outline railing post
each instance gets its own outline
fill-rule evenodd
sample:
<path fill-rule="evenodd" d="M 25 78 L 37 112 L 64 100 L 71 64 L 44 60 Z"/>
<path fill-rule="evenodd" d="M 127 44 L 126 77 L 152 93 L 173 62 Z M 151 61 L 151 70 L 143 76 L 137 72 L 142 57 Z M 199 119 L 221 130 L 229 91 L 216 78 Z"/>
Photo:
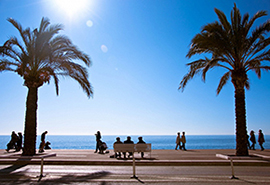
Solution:
<path fill-rule="evenodd" d="M 231 179 L 238 179 L 238 178 L 234 176 L 234 171 L 233 160 L 234 159 L 230 158 L 231 169 L 232 171 L 232 175 Z"/>
<path fill-rule="evenodd" d="M 136 170 L 135 167 L 136 169 L 135 165 L 135 161 L 134 152 L 132 152 L 133 162 L 133 178 L 136 178 Z"/>
<path fill-rule="evenodd" d="M 40 177 L 43 177 L 43 166 L 44 158 L 42 156 L 41 161 L 41 166 L 40 173 Z"/>

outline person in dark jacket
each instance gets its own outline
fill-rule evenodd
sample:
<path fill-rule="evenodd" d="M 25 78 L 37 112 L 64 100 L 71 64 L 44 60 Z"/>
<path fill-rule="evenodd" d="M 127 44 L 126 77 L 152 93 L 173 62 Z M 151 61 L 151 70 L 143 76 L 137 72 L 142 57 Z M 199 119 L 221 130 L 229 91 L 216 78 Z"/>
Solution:
<path fill-rule="evenodd" d="M 130 136 L 127 136 L 127 140 L 124 141 L 124 144 L 134 144 L 134 142 L 132 141 Z M 124 158 L 126 158 L 126 152 L 123 152 Z M 132 152 L 129 152 L 129 156 L 128 156 L 129 158 L 132 154 Z"/>
<path fill-rule="evenodd" d="M 97 131 L 96 135 L 95 133 L 96 139 L 96 148 L 95 153 L 97 153 L 100 147 L 101 139 L 101 135 L 100 131 Z"/>
<path fill-rule="evenodd" d="M 14 132 L 16 131 L 12 131 L 11 138 L 11 139 L 7 145 L 7 147 L 6 151 L 9 152 L 9 150 L 15 148 L 17 151 L 17 147 L 18 135 Z"/>
<path fill-rule="evenodd" d="M 138 140 L 137 144 L 146 144 L 145 141 L 144 142 L 142 137 L 138 137 L 139 142 Z M 141 158 L 144 158 L 144 152 L 141 152 Z"/>
<path fill-rule="evenodd" d="M 22 141 L 23 137 L 21 132 L 18 132 L 18 138 L 17 143 L 17 147 L 16 151 L 20 151 L 22 148 Z"/>
<path fill-rule="evenodd" d="M 113 145 L 115 146 L 117 144 L 122 144 L 123 143 L 120 139 L 120 137 L 117 137 L 116 140 Z M 121 158 L 121 152 L 116 152 L 114 156 L 116 159 L 117 157 Z"/>
<path fill-rule="evenodd" d="M 41 142 L 39 148 L 39 153 L 45 152 L 44 151 L 44 147 L 46 143 L 45 141 L 45 137 L 48 132 L 49 131 L 46 131 L 42 133 L 41 138 Z"/>
<path fill-rule="evenodd" d="M 261 152 L 262 151 L 264 150 L 263 143 L 265 142 L 264 135 L 262 132 L 262 130 L 259 130 L 258 142 L 261 148 Z"/>
<path fill-rule="evenodd" d="M 250 140 L 252 144 L 251 147 L 252 150 L 256 150 L 255 149 L 256 140 L 255 135 L 253 130 L 251 130 L 250 135 Z"/>

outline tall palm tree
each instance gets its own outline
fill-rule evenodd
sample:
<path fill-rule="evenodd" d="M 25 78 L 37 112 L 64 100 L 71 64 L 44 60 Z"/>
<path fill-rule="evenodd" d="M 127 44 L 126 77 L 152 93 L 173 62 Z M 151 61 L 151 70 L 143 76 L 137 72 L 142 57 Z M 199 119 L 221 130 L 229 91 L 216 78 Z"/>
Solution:
<path fill-rule="evenodd" d="M 236 155 L 240 156 L 244 156 L 248 155 L 247 142 L 246 112 L 245 101 L 245 88 L 248 90 L 250 86 L 249 84 L 248 71 L 254 71 L 260 79 L 261 75 L 261 71 L 264 70 L 269 71 L 270 67 L 269 63 L 270 59 L 270 49 L 269 51 L 270 37 L 266 35 L 270 30 L 270 20 L 251 30 L 254 22 L 259 18 L 267 15 L 266 11 L 260 11 L 250 18 L 248 13 L 242 17 L 235 3 L 231 14 L 231 23 L 229 23 L 225 15 L 222 11 L 215 9 L 215 12 L 220 20 L 218 21 L 205 25 L 199 34 L 195 35 L 191 43 L 191 47 L 187 55 L 188 59 L 194 55 L 203 53 L 212 56 L 199 59 L 187 64 L 189 67 L 189 72 L 185 75 L 180 83 L 179 88 L 183 90 L 189 80 L 198 74 L 202 75 L 202 80 L 205 81 L 206 74 L 210 69 L 220 67 L 226 70 L 225 74 L 221 78 L 217 90 L 218 95 L 223 87 L 228 81 L 230 79 L 234 86 L 235 102 L 236 130 Z"/>
<path fill-rule="evenodd" d="M 23 155 L 35 155 L 37 119 L 38 88 L 42 86 L 45 83 L 49 83 L 52 79 L 56 88 L 56 93 L 58 96 L 59 88 L 58 86 L 59 82 L 59 76 L 71 77 L 78 82 L 89 98 L 93 95 L 92 88 L 88 79 L 88 73 L 86 68 L 74 61 L 82 61 L 88 68 L 91 63 L 90 58 L 76 47 L 72 43 L 66 36 L 57 34 L 62 30 L 62 25 L 57 24 L 52 26 L 47 18 L 42 18 L 39 28 L 32 31 L 30 28 L 23 29 L 21 25 L 16 21 L 11 18 L 7 20 L 19 31 L 22 40 L 22 44 L 15 36 L 6 41 L 3 47 L 6 48 L 4 53 L 5 55 L 0 62 L 1 71 L 13 71 L 20 75 L 24 80 L 24 84 L 28 89 L 28 93 L 26 103 L 25 128 L 24 129 L 24 144 Z"/>

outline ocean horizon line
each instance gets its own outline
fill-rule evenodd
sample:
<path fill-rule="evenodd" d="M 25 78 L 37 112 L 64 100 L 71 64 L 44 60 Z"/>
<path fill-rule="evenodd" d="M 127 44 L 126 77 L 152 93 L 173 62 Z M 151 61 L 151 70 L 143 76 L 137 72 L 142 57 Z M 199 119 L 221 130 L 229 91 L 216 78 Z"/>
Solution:
<path fill-rule="evenodd" d="M 236 149 L 236 135 L 186 135 L 186 148 L 189 149 Z M 52 149 L 96 149 L 96 138 L 94 134 L 92 135 L 52 135 L 48 134 L 46 137 L 46 141 L 48 141 L 52 144 L 50 145 Z M 113 144 L 117 138 L 115 137 L 120 137 L 121 141 L 126 140 L 127 136 L 131 136 L 132 140 L 136 144 L 138 141 L 138 137 L 142 136 L 144 141 L 152 144 L 152 149 L 175 149 L 176 135 L 103 135 L 102 136 L 101 140 L 106 143 L 109 149 L 113 149 Z M 7 144 L 10 140 L 11 136 L 9 135 L 0 135 L 0 149 L 5 149 Z M 266 141 L 264 145 L 265 149 L 270 149 L 270 144 L 267 139 L 270 138 L 270 135 L 265 135 L 265 141 Z M 37 135 L 36 142 L 36 148 L 38 148 L 40 143 L 40 135 Z M 259 145 L 256 143 L 256 149 L 259 149 Z M 256 135 L 256 140 L 258 139 Z"/>
<path fill-rule="evenodd" d="M 101 134 L 101 136 L 177 136 L 177 132 L 174 134 Z M 186 137 L 187 135 L 192 136 L 235 136 L 235 134 L 187 134 L 186 132 Z M 49 133 L 46 135 L 57 136 L 94 136 L 95 134 L 96 133 L 92 134 L 49 134 Z M 0 136 L 10 136 L 11 134 L 11 133 L 9 134 L 0 134 Z M 41 135 L 42 133 L 41 134 L 37 134 L 37 136 Z M 268 135 L 266 134 L 265 134 L 263 135 Z M 181 131 L 180 133 L 182 133 Z"/>

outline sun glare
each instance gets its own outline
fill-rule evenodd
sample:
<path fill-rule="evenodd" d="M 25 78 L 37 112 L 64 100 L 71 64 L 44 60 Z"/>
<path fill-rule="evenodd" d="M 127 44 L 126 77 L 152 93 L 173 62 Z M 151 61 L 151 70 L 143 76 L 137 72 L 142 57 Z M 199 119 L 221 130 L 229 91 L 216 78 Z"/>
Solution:
<path fill-rule="evenodd" d="M 68 16 L 72 17 L 78 14 L 85 13 L 86 10 L 89 5 L 90 1 L 88 0 L 55 0 L 55 2 L 61 11 L 65 12 Z"/>

